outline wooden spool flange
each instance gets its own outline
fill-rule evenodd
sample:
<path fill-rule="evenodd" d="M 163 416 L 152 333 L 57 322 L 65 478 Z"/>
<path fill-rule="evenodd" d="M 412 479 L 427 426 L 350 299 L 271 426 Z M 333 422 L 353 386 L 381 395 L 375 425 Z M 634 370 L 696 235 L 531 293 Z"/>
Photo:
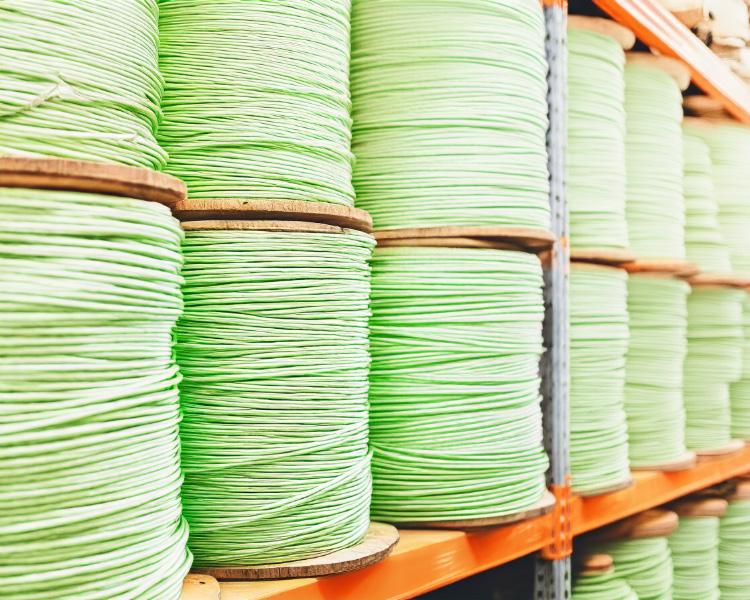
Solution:
<path fill-rule="evenodd" d="M 631 263 L 636 260 L 636 256 L 632 251 L 625 249 L 618 249 L 570 248 L 570 260 L 574 262 L 594 263 L 599 264 L 620 266 L 626 263 Z"/>
<path fill-rule="evenodd" d="M 750 500 L 750 481 L 740 481 L 737 485 L 735 491 L 726 499 L 730 502 L 740 500 Z"/>
<path fill-rule="evenodd" d="M 585 555 L 578 564 L 580 570 L 579 573 L 580 576 L 592 576 L 607 573 L 613 569 L 614 563 L 613 559 L 610 555 L 598 553 L 600 554 L 593 554 Z"/>
<path fill-rule="evenodd" d="M 373 522 L 362 542 L 352 547 L 314 558 L 283 563 L 242 567 L 228 567 L 198 568 L 192 569 L 196 573 L 209 575 L 219 580 L 241 580 L 248 581 L 316 577 L 355 571 L 374 564 L 382 560 L 392 551 L 399 539 L 398 531 L 391 525 Z"/>
<path fill-rule="evenodd" d="M 736 276 L 729 274 L 698 273 L 685 279 L 693 286 L 714 286 L 746 288 L 750 285 L 750 278 Z"/>
<path fill-rule="evenodd" d="M 181 600 L 220 600 L 220 587 L 218 581 L 212 576 L 192 573 L 187 575 L 183 581 Z"/>
<path fill-rule="evenodd" d="M 628 65 L 640 65 L 655 68 L 661 70 L 670 76 L 677 84 L 680 90 L 685 90 L 689 86 L 691 78 L 690 72 L 687 66 L 682 62 L 678 60 L 664 56 L 657 56 L 647 52 L 628 52 L 626 55 Z"/>
<path fill-rule="evenodd" d="M 182 181 L 172 176 L 145 168 L 65 159 L 46 158 L 0 157 L 0 187 L 15 187 L 71 191 L 119 196 L 157 202 L 172 208 L 186 197 L 186 186 Z"/>
<path fill-rule="evenodd" d="M 395 523 L 399 528 L 408 529 L 440 529 L 469 531 L 494 527 L 533 518 L 549 513 L 555 506 L 555 498 L 551 493 L 545 492 L 544 496 L 536 506 L 518 513 L 494 517 L 486 517 L 470 519 L 435 521 L 403 522 Z"/>
<path fill-rule="evenodd" d="M 722 447 L 713 449 L 700 449 L 695 451 L 699 458 L 722 456 L 735 453 L 741 451 L 745 445 L 744 441 L 740 440 L 732 440 L 730 443 Z"/>
<path fill-rule="evenodd" d="M 484 226 L 440 226 L 434 227 L 391 229 L 378 230 L 374 234 L 379 246 L 411 246 L 456 247 L 455 244 L 462 244 L 458 247 L 488 247 L 476 245 L 476 241 L 488 242 L 493 244 L 493 248 L 524 250 L 538 253 L 551 248 L 556 237 L 548 230 L 524 227 Z"/>
<path fill-rule="evenodd" d="M 622 482 L 608 486 L 605 486 L 588 491 L 582 492 L 576 491 L 575 493 L 579 496 L 586 498 L 621 491 L 630 488 L 635 484 L 633 478 L 629 478 Z"/>
<path fill-rule="evenodd" d="M 679 520 L 678 515 L 673 511 L 657 509 L 651 509 L 620 521 L 603 529 L 595 535 L 596 539 L 607 541 L 611 541 L 623 539 L 637 539 L 670 536 L 678 526 Z"/>
<path fill-rule="evenodd" d="M 683 457 L 672 461 L 645 466 L 631 466 L 632 471 L 651 471 L 674 472 L 686 470 L 691 468 L 696 465 L 697 459 L 696 454 L 689 450 Z"/>
<path fill-rule="evenodd" d="M 731 122 L 735 124 L 737 123 L 725 109 L 724 105 L 721 101 L 711 97 L 703 95 L 691 95 L 684 98 L 683 103 L 685 108 L 693 114 L 703 118 L 702 119 L 686 118 L 687 123 L 699 125 L 717 120 Z"/>
<path fill-rule="evenodd" d="M 699 272 L 699 267 L 693 263 L 684 260 L 670 259 L 653 259 L 638 259 L 633 262 L 626 263 L 622 266 L 630 273 L 656 273 L 669 274 L 682 277 L 687 277 L 695 275 Z"/>
<path fill-rule="evenodd" d="M 182 222 L 199 221 L 255 221 L 253 220 L 312 222 L 359 230 L 368 233 L 372 233 L 372 220 L 369 214 L 362 210 L 347 206 L 316 202 L 281 200 L 209 199 L 189 199 L 178 203 L 173 210 L 175 216 Z"/>
<path fill-rule="evenodd" d="M 675 512 L 681 517 L 722 517 L 726 512 L 728 503 L 725 499 L 719 498 L 688 498 L 675 502 L 668 507 Z"/>
<path fill-rule="evenodd" d="M 567 22 L 568 29 L 577 29 L 586 30 L 605 35 L 614 39 L 619 43 L 624 50 L 628 50 L 632 48 L 636 40 L 635 34 L 629 29 L 610 19 L 579 15 L 568 15 Z"/>

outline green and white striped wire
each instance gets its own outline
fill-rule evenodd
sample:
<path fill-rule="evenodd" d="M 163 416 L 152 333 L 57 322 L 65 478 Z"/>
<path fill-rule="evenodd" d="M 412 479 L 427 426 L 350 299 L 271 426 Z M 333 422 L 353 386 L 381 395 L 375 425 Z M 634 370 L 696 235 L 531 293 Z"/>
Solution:
<path fill-rule="evenodd" d="M 187 231 L 184 245 L 185 311 L 177 326 L 177 356 L 184 378 L 180 391 L 184 418 L 181 428 L 184 508 L 190 527 L 190 546 L 198 566 L 239 566 L 291 561 L 322 555 L 360 543 L 368 528 L 371 487 L 370 454 L 367 446 L 368 332 L 370 277 L 368 262 L 375 242 L 370 235 L 348 229 L 338 233 L 233 231 Z"/>
<path fill-rule="evenodd" d="M 744 125 L 722 124 L 712 124 L 701 128 L 711 149 L 712 170 L 719 211 L 719 221 L 723 240 L 729 250 L 733 270 L 736 275 L 750 277 L 750 246 L 747 242 L 747 233 L 750 229 L 750 170 L 747 166 L 747 158 L 750 154 L 750 128 Z"/>
<path fill-rule="evenodd" d="M 750 294 L 745 293 L 743 304 L 743 331 L 742 354 L 743 358 L 742 367 L 742 375 L 740 379 L 730 385 L 731 425 L 731 431 L 733 439 L 750 440 Z"/>
<path fill-rule="evenodd" d="M 729 502 L 727 513 L 720 519 L 719 569 L 720 596 L 722 600 L 746 600 L 750 589 L 750 533 L 750 500 L 734 500 Z"/>
<path fill-rule="evenodd" d="M 625 68 L 626 149 L 626 211 L 630 248 L 641 258 L 669 258 L 681 260 L 685 258 L 685 204 L 683 195 L 682 96 L 677 83 L 666 73 L 654 67 L 629 63 Z"/>
<path fill-rule="evenodd" d="M 732 272 L 729 251 L 722 238 L 718 220 L 718 207 L 712 173 L 710 150 L 701 133 L 701 129 L 692 124 L 685 123 L 683 128 L 684 176 L 684 192 L 686 216 L 685 239 L 687 260 L 699 266 L 702 271 L 709 273 L 722 273 L 727 274 Z"/>
<path fill-rule="evenodd" d="M 652 538 L 629 539 L 606 543 L 598 547 L 597 551 L 611 555 L 614 561 L 614 565 L 617 576 L 623 578 L 635 592 L 640 600 L 672 600 L 673 566 L 669 545 L 666 537 L 650 537 Z"/>
<path fill-rule="evenodd" d="M 353 205 L 349 72 L 351 0 L 284 0 L 262 1 L 232 0 L 160 0 L 160 66 L 166 80 L 163 107 L 165 117 L 157 135 L 169 154 L 168 172 L 186 181 L 191 198 L 231 198 L 316 201 L 342 205 Z"/>
<path fill-rule="evenodd" d="M 684 425 L 685 417 L 683 402 L 683 364 L 687 342 L 687 298 L 690 288 L 684 281 L 675 278 L 644 274 L 630 274 L 628 280 L 628 308 L 630 336 L 626 361 L 625 407 L 628 426 L 630 461 L 633 467 L 647 467 L 683 459 L 686 453 Z"/>
<path fill-rule="evenodd" d="M 371 213 L 376 228 L 412 227 L 446 225 L 499 225 L 549 228 L 548 177 L 545 137 L 547 128 L 545 30 L 542 6 L 534 0 L 355 0 L 353 6 L 351 80 L 354 118 L 353 149 L 357 159 L 354 171 L 357 206 Z"/>
<path fill-rule="evenodd" d="M 573 263 L 570 272 L 570 455 L 573 490 L 582 493 L 590 493 L 617 485 L 630 480 L 626 418 L 624 409 L 625 357 L 628 347 L 627 272 L 620 269 Z"/>
<path fill-rule="evenodd" d="M 113 3 L 90 0 L 5 0 L 0 6 L 0 156 L 52 157 L 115 163 L 161 169 L 166 162 L 166 154 L 155 141 L 154 132 L 161 117 L 160 105 L 163 83 L 158 67 L 158 0 L 119 0 Z"/>
<path fill-rule="evenodd" d="M 591 31 L 568 28 L 568 106 L 567 124 L 568 142 L 566 158 L 567 176 L 566 184 L 569 212 L 571 243 L 574 248 L 628 248 L 628 233 L 625 215 L 625 165 L 624 52 L 619 42 L 612 37 Z"/>
<path fill-rule="evenodd" d="M 543 296 L 541 263 L 536 255 L 503 250 L 415 247 L 377 248 L 373 260 L 371 347 L 373 360 L 370 378 L 370 439 L 373 450 L 373 518 L 397 522 L 457 520 L 512 514 L 537 506 L 545 491 L 544 475 L 548 462 L 543 448 L 538 364 L 542 351 Z"/>
<path fill-rule="evenodd" d="M 719 517 L 711 516 L 682 516 L 679 521 L 679 527 L 668 539 L 672 557 L 674 578 L 673 585 L 673 600 L 719 600 L 718 554 L 719 540 Z"/>
<path fill-rule="evenodd" d="M 729 391 L 729 383 L 738 380 L 742 374 L 743 322 L 743 304 L 746 294 L 743 290 L 727 287 L 705 286 L 694 286 L 688 300 L 688 350 L 684 365 L 684 398 L 686 414 L 686 443 L 689 448 L 695 450 L 721 448 L 731 442 L 731 421 Z"/>
<path fill-rule="evenodd" d="M 164 206 L 133 199 L 75 192 L 0 188 L 0 405 L 0 506 L 0 588 L 5 597 L 21 600 L 178 599 L 192 558 L 186 548 L 187 528 L 181 516 L 180 495 L 178 370 L 173 357 L 171 330 L 181 311 L 181 229 Z"/>
<path fill-rule="evenodd" d="M 638 600 L 638 596 L 628 584 L 625 580 L 618 576 L 614 569 L 609 570 L 611 571 L 600 573 L 593 573 L 589 574 L 583 573 L 574 579 L 572 587 L 572 600 Z"/>

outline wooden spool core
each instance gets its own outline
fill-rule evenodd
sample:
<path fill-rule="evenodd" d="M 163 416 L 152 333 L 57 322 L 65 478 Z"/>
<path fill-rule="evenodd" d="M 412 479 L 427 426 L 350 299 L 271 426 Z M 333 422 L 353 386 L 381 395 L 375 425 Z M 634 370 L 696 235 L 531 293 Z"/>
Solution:
<path fill-rule="evenodd" d="M 555 239 L 554 235 L 548 230 L 524 227 L 484 226 L 441 226 L 435 227 L 392 229 L 377 230 L 374 235 L 379 245 L 384 246 L 384 242 L 393 246 L 395 240 L 401 240 L 400 245 L 445 246 L 451 246 L 454 240 L 477 239 L 498 244 L 492 247 L 526 250 L 538 253 L 551 247 Z"/>
<path fill-rule="evenodd" d="M 184 222 L 193 221 L 251 221 L 255 220 L 313 222 L 359 230 L 368 233 L 372 233 L 372 220 L 369 214 L 362 210 L 347 206 L 316 202 L 281 200 L 276 201 L 235 199 L 189 199 L 178 203 L 173 212 L 178 219 Z"/>
<path fill-rule="evenodd" d="M 191 573 L 184 577 L 181 600 L 220 600 L 220 587 L 218 582 L 213 576 Z"/>
<path fill-rule="evenodd" d="M 607 573 L 612 570 L 614 563 L 613 558 L 607 554 L 590 554 L 583 557 L 579 564 L 580 568 L 579 576 L 592 576 Z"/>
<path fill-rule="evenodd" d="M 637 539 L 670 536 L 678 526 L 679 520 L 677 513 L 667 510 L 651 509 L 620 521 L 603 529 L 596 537 L 601 540 L 610 541 L 622 539 Z"/>
<path fill-rule="evenodd" d="M 737 485 L 736 489 L 727 499 L 729 502 L 739 500 L 750 500 L 750 481 L 740 481 Z"/>
<path fill-rule="evenodd" d="M 726 512 L 728 503 L 725 499 L 719 498 L 690 498 L 678 501 L 671 505 L 670 509 L 677 513 L 681 517 L 722 517 Z"/>
<path fill-rule="evenodd" d="M 724 286 L 744 288 L 750 286 L 750 278 L 736 276 L 729 274 L 698 273 L 685 279 L 693 286 L 700 286 L 705 285 L 726 287 Z"/>
<path fill-rule="evenodd" d="M 673 78 L 680 90 L 685 90 L 689 86 L 691 78 L 690 71 L 684 63 L 678 60 L 664 56 L 658 56 L 645 52 L 628 52 L 626 56 L 628 65 L 640 65 L 655 68 L 663 71 Z"/>
<path fill-rule="evenodd" d="M 602 249 L 584 248 L 582 249 L 570 248 L 570 259 L 574 262 L 585 262 L 602 264 L 607 265 L 621 265 L 625 263 L 631 263 L 636 260 L 636 256 L 632 251 L 625 249 Z"/>
<path fill-rule="evenodd" d="M 550 492 L 546 492 L 537 505 L 529 509 L 514 514 L 494 517 L 486 517 L 471 519 L 436 521 L 404 522 L 395 524 L 400 528 L 409 529 L 435 529 L 464 530 L 468 531 L 489 528 L 533 518 L 549 513 L 555 505 L 555 498 Z"/>
<path fill-rule="evenodd" d="M 684 260 L 670 259 L 638 259 L 632 262 L 626 263 L 622 266 L 630 273 L 659 273 L 670 274 L 683 277 L 691 276 L 699 273 L 699 267 L 693 263 Z"/>
<path fill-rule="evenodd" d="M 730 443 L 722 447 L 714 449 L 707 449 L 695 450 L 699 458 L 721 456 L 738 452 L 744 448 L 745 443 L 741 440 L 732 440 Z"/>
<path fill-rule="evenodd" d="M 195 568 L 194 572 L 212 576 L 219 580 L 241 580 L 248 581 L 316 577 L 344 573 L 361 569 L 381 561 L 392 551 L 399 539 L 398 531 L 391 525 L 373 522 L 362 542 L 355 546 L 315 558 L 283 563 L 242 567 Z"/>
<path fill-rule="evenodd" d="M 0 157 L 0 187 L 20 187 L 25 188 L 59 190 L 127 197 L 161 203 L 171 208 L 186 197 L 186 186 L 182 181 L 169 175 L 144 168 L 66 159 L 11 157 Z"/>
<path fill-rule="evenodd" d="M 631 478 L 626 479 L 628 480 L 615 484 L 599 488 L 584 492 L 576 492 L 577 495 L 586 498 L 615 492 L 630 488 L 634 485 L 634 480 Z"/>
<path fill-rule="evenodd" d="M 568 15 L 567 22 L 568 29 L 576 29 L 587 30 L 614 38 L 621 46 L 625 50 L 631 49 L 635 43 L 636 39 L 635 34 L 629 29 L 609 19 L 579 15 Z"/>
<path fill-rule="evenodd" d="M 697 462 L 696 453 L 689 451 L 681 458 L 670 462 L 658 463 L 653 465 L 634 467 L 636 466 L 630 467 L 634 471 L 653 471 L 674 472 L 686 470 L 692 468 Z"/>

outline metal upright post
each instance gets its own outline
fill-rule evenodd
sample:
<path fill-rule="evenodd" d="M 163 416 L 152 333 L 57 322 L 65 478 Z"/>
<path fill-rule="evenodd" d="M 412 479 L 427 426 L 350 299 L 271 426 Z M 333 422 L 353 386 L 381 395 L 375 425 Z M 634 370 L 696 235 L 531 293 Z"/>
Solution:
<path fill-rule="evenodd" d="M 566 37 L 567 6 L 565 0 L 546 0 L 544 8 L 547 32 L 546 50 L 549 67 L 548 84 L 549 128 L 547 140 L 550 187 L 551 228 L 556 238 L 545 274 L 545 342 L 547 351 L 543 365 L 543 379 L 545 442 L 550 460 L 549 483 L 558 498 L 555 528 L 556 542 L 536 561 L 535 600 L 564 600 L 570 598 L 571 575 L 569 527 L 565 502 L 569 491 L 569 396 L 568 279 L 569 260 L 568 237 L 568 215 L 564 185 L 565 171 L 567 62 Z"/>

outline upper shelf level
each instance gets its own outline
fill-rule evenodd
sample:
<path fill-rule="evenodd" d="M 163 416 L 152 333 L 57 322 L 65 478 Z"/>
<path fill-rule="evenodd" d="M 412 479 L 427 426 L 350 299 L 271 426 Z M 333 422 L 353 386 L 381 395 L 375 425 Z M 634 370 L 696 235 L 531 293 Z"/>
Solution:
<path fill-rule="evenodd" d="M 750 88 L 700 40 L 684 25 L 655 0 L 593 0 L 597 5 L 615 20 L 634 31 L 637 37 L 651 48 L 665 55 L 680 59 L 685 62 L 691 71 L 693 82 L 708 95 L 721 101 L 727 111 L 741 121 L 750 124 Z"/>

